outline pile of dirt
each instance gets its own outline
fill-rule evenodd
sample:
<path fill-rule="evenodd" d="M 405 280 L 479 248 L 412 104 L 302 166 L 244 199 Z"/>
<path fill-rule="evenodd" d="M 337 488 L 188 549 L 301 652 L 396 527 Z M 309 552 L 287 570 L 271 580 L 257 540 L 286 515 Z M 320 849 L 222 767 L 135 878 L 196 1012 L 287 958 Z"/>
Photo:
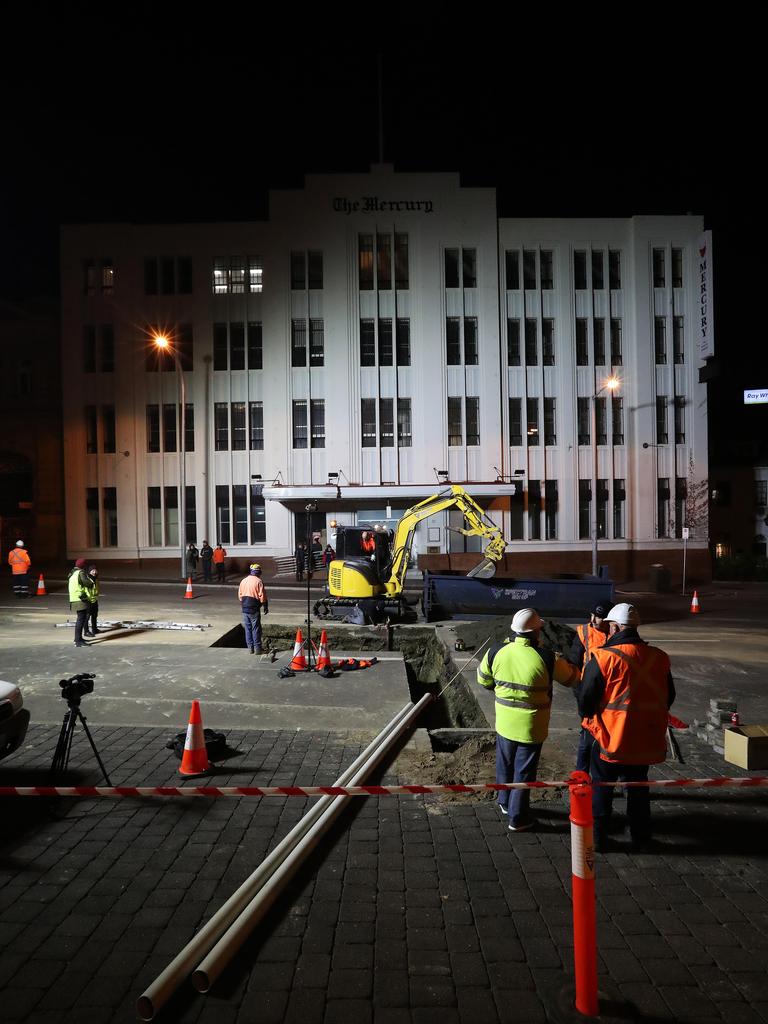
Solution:
<path fill-rule="evenodd" d="M 490 737 L 469 740 L 452 752 L 431 753 L 403 750 L 392 767 L 401 784 L 435 785 L 478 784 L 487 784 L 495 781 L 495 740 Z M 538 771 L 538 780 L 545 781 L 567 779 L 574 767 L 573 755 L 568 755 L 554 742 L 548 740 L 544 745 Z M 433 799 L 446 802 L 489 800 L 497 798 L 494 790 L 468 794 L 450 793 L 435 795 Z M 531 791 L 531 802 L 562 802 L 564 792 L 558 789 L 544 789 Z"/>

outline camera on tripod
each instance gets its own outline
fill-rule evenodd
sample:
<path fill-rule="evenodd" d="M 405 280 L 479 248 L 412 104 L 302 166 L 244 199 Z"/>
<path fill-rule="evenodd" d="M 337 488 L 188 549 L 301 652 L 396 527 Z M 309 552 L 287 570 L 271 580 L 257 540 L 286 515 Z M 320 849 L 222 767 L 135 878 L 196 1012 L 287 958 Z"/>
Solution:
<path fill-rule="evenodd" d="M 79 701 L 82 696 L 93 692 L 95 675 L 90 673 L 82 673 L 67 679 L 60 680 L 59 684 L 62 690 L 61 694 L 62 698 L 68 701 Z"/>

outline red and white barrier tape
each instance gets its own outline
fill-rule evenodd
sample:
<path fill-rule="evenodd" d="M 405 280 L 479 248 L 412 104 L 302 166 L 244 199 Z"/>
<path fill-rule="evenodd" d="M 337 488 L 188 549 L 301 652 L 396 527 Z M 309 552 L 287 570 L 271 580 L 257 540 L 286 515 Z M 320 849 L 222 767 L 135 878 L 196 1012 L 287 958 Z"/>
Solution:
<path fill-rule="evenodd" d="M 475 793 L 523 789 L 567 788 L 574 783 L 566 781 L 536 781 L 524 783 L 506 783 L 435 785 L 365 786 L 341 787 L 337 786 L 223 787 L 204 786 L 114 787 L 66 787 L 56 786 L 16 787 L 0 786 L 0 796 L 85 797 L 222 797 L 245 796 L 265 797 L 318 796 L 375 796 L 454 793 Z M 768 785 L 768 776 L 763 777 L 721 778 L 650 780 L 643 782 L 592 782 L 593 786 L 619 786 L 632 787 L 645 786 L 675 788 L 692 787 L 758 787 Z"/>

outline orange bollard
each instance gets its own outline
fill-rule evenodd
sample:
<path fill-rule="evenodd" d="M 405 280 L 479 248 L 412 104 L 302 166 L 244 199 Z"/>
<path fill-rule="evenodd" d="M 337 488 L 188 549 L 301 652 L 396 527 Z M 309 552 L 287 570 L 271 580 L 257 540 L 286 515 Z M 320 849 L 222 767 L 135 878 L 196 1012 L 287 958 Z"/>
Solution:
<path fill-rule="evenodd" d="M 569 776 L 572 866 L 573 933 L 574 943 L 575 1005 L 577 1012 L 589 1017 L 597 1016 L 599 1012 L 597 977 L 596 918 L 592 797 L 591 779 L 586 773 L 576 771 Z"/>

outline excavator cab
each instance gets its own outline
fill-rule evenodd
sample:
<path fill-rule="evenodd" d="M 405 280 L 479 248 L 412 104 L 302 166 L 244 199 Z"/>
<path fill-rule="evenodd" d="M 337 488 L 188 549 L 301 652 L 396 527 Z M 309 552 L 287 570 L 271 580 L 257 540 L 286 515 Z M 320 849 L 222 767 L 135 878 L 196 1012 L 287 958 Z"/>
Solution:
<path fill-rule="evenodd" d="M 386 581 L 391 563 L 391 532 L 363 524 L 355 526 L 338 526 L 336 538 L 336 557 L 329 566 L 328 581 L 329 594 L 333 597 L 374 598 L 384 593 Z"/>

